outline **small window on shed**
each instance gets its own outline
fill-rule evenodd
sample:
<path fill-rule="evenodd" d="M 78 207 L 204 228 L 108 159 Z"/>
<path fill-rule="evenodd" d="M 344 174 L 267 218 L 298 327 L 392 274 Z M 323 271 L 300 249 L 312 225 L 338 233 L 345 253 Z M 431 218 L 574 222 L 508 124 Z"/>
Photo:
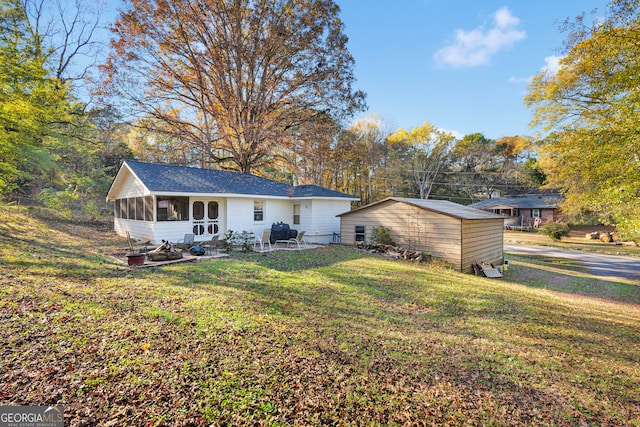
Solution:
<path fill-rule="evenodd" d="M 540 209 L 532 209 L 532 215 L 530 215 L 534 218 L 539 218 L 541 217 L 541 213 Z"/>
<path fill-rule="evenodd" d="M 364 225 L 356 225 L 355 228 L 355 242 L 365 242 L 365 239 L 366 235 L 365 230 L 366 230 Z"/>

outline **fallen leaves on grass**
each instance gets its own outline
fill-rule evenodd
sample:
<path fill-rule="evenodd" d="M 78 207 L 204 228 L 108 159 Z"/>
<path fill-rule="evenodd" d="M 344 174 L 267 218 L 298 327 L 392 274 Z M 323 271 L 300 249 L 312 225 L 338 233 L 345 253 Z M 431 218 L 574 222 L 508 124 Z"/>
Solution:
<path fill-rule="evenodd" d="M 640 352 L 638 344 L 640 313 L 638 306 L 551 292 L 509 283 L 458 274 L 441 265 L 415 265 L 362 255 L 342 246 L 309 251 L 241 255 L 234 259 L 141 270 L 123 268 L 101 257 L 101 252 L 120 243 L 99 233 L 74 225 L 60 225 L 49 241 L 65 251 L 40 251 L 38 261 L 26 264 L 29 247 L 43 243 L 22 229 L 24 244 L 13 247 L 15 257 L 0 268 L 0 405 L 64 405 L 66 425 L 200 426 L 209 425 L 621 425 L 640 418 Z"/>

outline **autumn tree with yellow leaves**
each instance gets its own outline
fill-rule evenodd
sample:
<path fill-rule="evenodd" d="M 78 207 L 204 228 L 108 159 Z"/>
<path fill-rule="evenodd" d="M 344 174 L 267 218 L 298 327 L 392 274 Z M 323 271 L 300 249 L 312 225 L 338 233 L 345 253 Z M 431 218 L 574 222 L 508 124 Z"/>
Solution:
<path fill-rule="evenodd" d="M 584 15 L 571 24 L 566 53 L 560 62 L 561 67 L 557 73 L 541 72 L 532 82 L 525 100 L 535 113 L 534 125 L 539 126 L 545 138 L 541 148 L 540 163 L 547 177 L 548 185 L 561 188 L 566 198 L 563 207 L 565 213 L 575 216 L 586 213 L 597 214 L 602 221 L 617 224 L 619 231 L 631 238 L 640 239 L 640 2 L 636 0 L 613 0 L 605 18 L 599 17 L 589 26 Z"/>

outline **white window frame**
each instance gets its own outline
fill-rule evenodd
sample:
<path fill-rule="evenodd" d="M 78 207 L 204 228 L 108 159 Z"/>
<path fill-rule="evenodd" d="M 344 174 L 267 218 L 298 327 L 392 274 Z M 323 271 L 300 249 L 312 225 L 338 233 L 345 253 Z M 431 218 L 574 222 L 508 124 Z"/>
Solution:
<path fill-rule="evenodd" d="M 266 203 L 265 200 L 254 200 L 253 215 L 253 219 L 255 224 L 261 224 L 265 223 L 265 207 Z M 261 214 L 262 218 L 261 219 L 257 219 L 258 214 Z M 260 207 L 257 206 L 259 205 Z"/>
<path fill-rule="evenodd" d="M 532 218 L 541 218 L 541 210 L 536 208 L 537 209 L 532 209 Z"/>
<path fill-rule="evenodd" d="M 301 221 L 301 205 L 299 204 L 293 204 L 293 217 L 292 221 L 293 225 L 300 225 Z"/>

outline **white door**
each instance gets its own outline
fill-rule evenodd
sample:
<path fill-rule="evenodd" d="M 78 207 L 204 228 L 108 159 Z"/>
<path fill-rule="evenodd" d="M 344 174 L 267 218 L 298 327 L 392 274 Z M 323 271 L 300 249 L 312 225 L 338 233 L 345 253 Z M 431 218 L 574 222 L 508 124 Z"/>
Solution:
<path fill-rule="evenodd" d="M 208 240 L 215 235 L 218 235 L 220 231 L 220 206 L 218 201 L 212 200 L 194 200 L 192 203 L 192 229 L 195 236 L 195 240 L 200 241 Z"/>

